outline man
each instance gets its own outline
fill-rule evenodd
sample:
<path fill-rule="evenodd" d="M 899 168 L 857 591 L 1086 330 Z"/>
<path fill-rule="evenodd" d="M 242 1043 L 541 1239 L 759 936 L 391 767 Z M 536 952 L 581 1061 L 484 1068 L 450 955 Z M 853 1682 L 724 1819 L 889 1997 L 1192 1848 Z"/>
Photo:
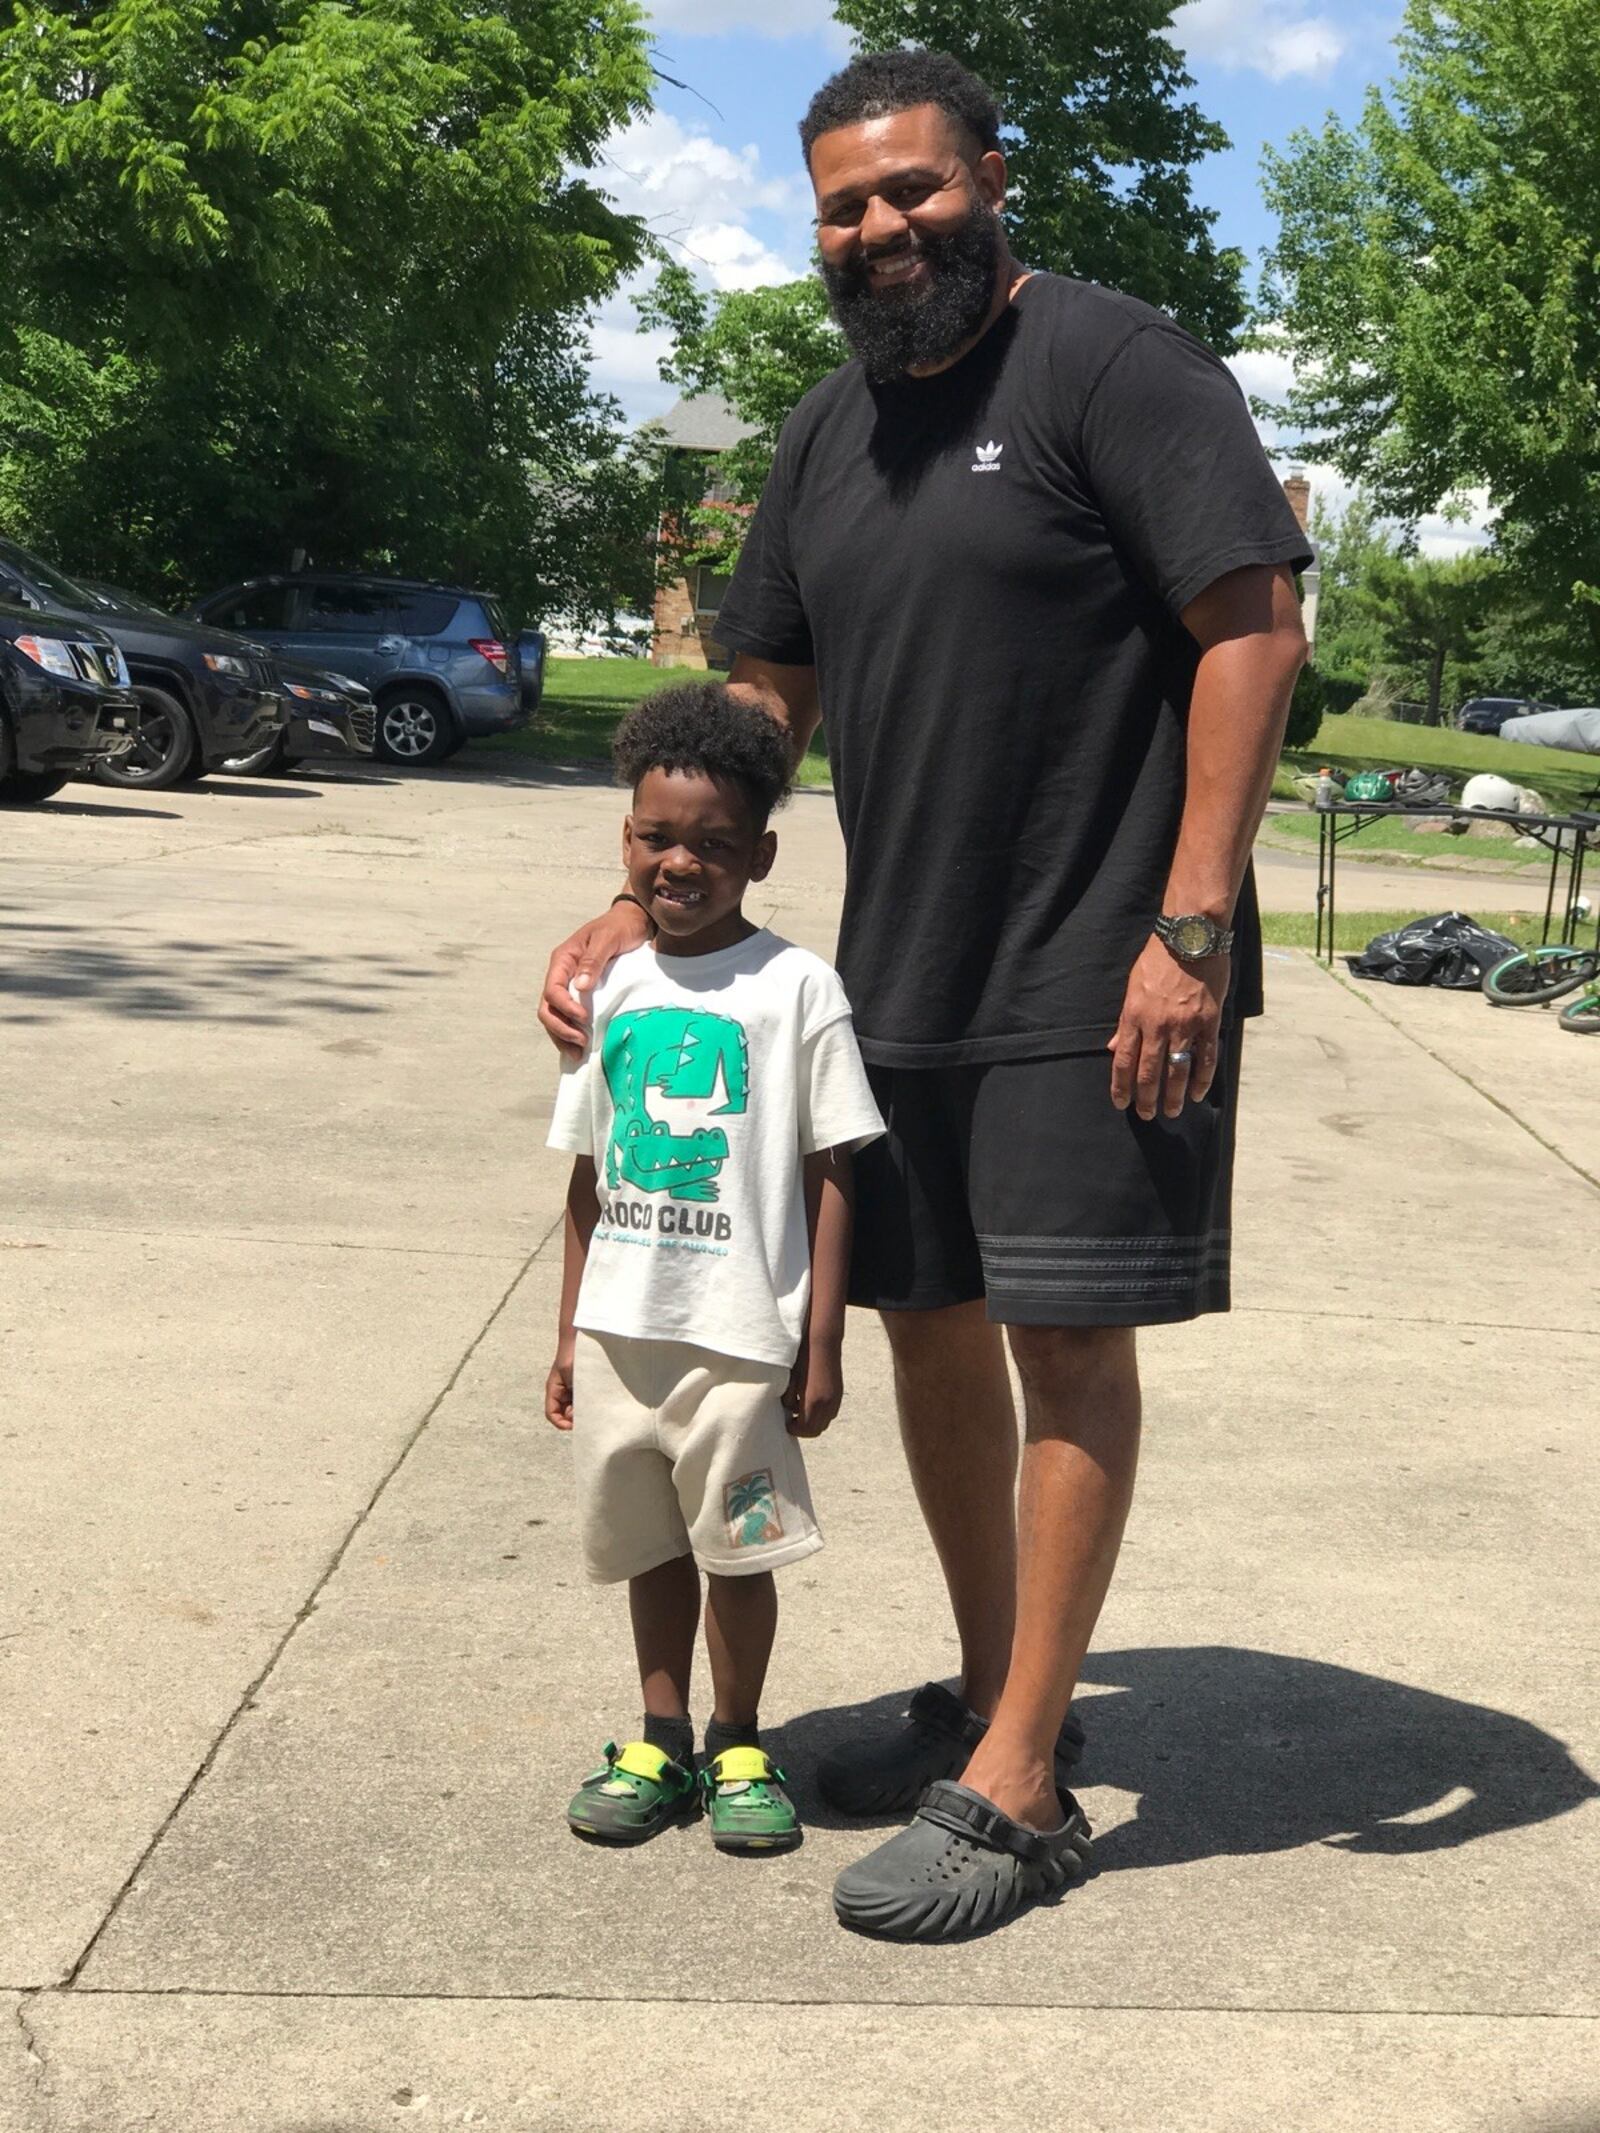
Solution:
<path fill-rule="evenodd" d="M 838 957 L 888 1136 L 860 1161 L 852 1301 L 879 1308 L 890 1339 L 905 1452 L 948 1587 L 963 1655 L 959 1696 L 929 1685 L 894 1738 L 845 1748 L 818 1775 L 835 1807 L 869 1813 L 922 1801 L 910 1826 L 840 1877 L 835 1904 L 845 1924 L 895 1938 L 943 1939 L 985 1928 L 1082 1871 L 1088 1828 L 1061 1779 L 1081 1743 L 1068 1704 L 1115 1562 L 1132 1491 L 1141 1418 L 1134 1328 L 1228 1308 L 1229 1184 L 1242 1020 L 1260 1011 L 1259 929 L 1248 865 L 1304 646 L 1293 574 L 1311 555 L 1223 365 L 1161 314 L 1114 292 L 1019 268 L 1005 245 L 999 115 L 987 88 L 946 55 L 904 50 L 860 57 L 818 91 L 800 131 L 817 204 L 821 273 L 854 358 L 805 398 L 788 422 L 717 626 L 742 685 L 805 747 L 824 708 L 849 870 Z M 569 996 L 642 932 L 641 914 L 622 904 L 556 952 L 540 1014 L 558 1042 L 581 1043 L 585 1018 Z M 1001 1338 L 1008 1339 L 1024 1390 L 1025 1447 L 1016 1495 L 1016 1428 Z"/>

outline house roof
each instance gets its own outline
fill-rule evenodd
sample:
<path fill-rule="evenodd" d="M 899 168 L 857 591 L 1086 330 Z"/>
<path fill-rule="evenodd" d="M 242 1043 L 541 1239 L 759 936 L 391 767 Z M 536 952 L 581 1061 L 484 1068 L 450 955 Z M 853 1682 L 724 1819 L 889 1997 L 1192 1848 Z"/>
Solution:
<path fill-rule="evenodd" d="M 667 414 L 648 426 L 661 432 L 667 445 L 687 450 L 715 452 L 727 450 L 754 432 L 754 426 L 739 419 L 722 397 L 714 392 L 680 398 Z"/>

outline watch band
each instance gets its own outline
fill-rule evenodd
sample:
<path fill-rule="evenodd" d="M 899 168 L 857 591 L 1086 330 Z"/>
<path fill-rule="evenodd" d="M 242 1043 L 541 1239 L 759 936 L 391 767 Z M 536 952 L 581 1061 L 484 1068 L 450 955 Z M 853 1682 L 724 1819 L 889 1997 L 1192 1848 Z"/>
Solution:
<path fill-rule="evenodd" d="M 1223 928 L 1205 913 L 1161 914 L 1154 922 L 1152 932 L 1174 956 L 1185 961 L 1199 961 L 1214 955 L 1231 953 L 1235 936 L 1233 928 Z"/>

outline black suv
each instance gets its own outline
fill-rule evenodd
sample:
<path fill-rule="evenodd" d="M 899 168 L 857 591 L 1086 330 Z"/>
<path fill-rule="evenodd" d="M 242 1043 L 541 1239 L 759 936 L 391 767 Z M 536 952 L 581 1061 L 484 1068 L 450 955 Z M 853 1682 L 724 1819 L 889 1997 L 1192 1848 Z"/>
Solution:
<path fill-rule="evenodd" d="M 165 788 L 265 746 L 282 727 L 285 712 L 271 660 L 255 645 L 69 578 L 16 544 L 0 538 L 0 600 L 98 626 L 123 653 L 139 708 L 133 749 L 124 756 L 99 763 L 95 773 L 104 783 L 148 789 Z"/>
<path fill-rule="evenodd" d="M 138 713 L 120 651 L 103 631 L 71 618 L 6 604 L 0 606 L 0 805 L 33 804 L 53 797 L 73 776 L 130 751 Z"/>
<path fill-rule="evenodd" d="M 527 722 L 543 693 L 544 635 L 531 629 L 512 635 L 496 596 L 442 583 L 309 571 L 251 579 L 207 597 L 192 612 L 202 621 L 243 634 L 275 652 L 358 681 L 374 695 L 377 707 L 376 756 L 393 764 L 426 765 L 443 761 L 473 736 L 504 732 Z"/>

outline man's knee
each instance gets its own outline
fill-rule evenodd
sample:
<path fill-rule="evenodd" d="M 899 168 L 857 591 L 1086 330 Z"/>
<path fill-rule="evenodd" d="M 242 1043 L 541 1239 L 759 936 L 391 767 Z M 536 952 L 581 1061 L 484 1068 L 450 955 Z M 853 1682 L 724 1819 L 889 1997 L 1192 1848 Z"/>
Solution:
<path fill-rule="evenodd" d="M 1065 1412 L 1121 1396 L 1120 1404 L 1131 1398 L 1136 1408 L 1138 1389 L 1136 1334 L 1132 1327 L 1081 1327 L 1014 1325 L 1007 1328 L 1008 1339 L 1029 1403 L 1031 1424 L 1035 1408 Z"/>

